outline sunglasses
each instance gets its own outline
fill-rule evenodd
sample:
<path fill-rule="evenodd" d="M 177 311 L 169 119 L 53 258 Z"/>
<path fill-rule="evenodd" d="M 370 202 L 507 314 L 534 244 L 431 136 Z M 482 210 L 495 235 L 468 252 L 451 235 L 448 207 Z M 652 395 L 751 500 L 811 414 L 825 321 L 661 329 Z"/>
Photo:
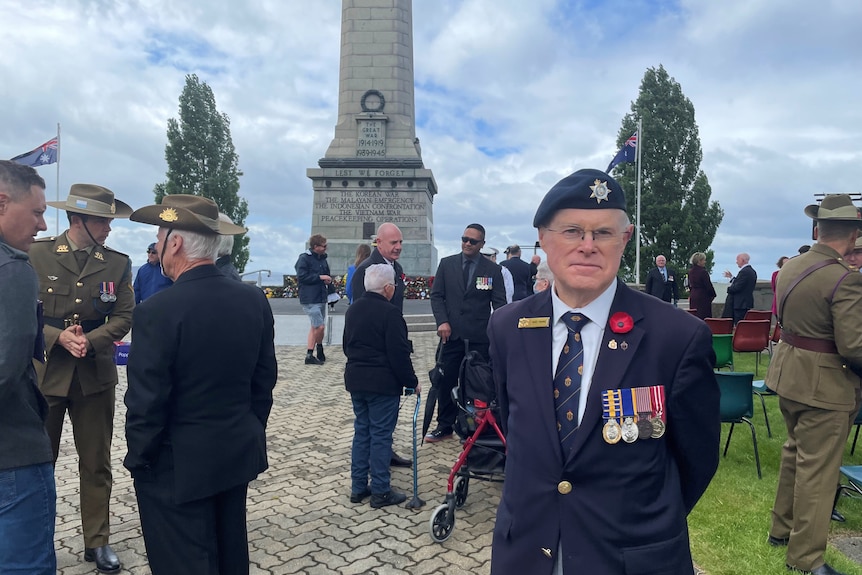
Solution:
<path fill-rule="evenodd" d="M 476 239 L 464 236 L 462 236 L 461 239 L 462 243 L 468 243 L 471 245 L 476 245 L 482 242 L 483 240 Z"/>
<path fill-rule="evenodd" d="M 149 250 L 148 249 L 147 254 L 157 254 L 157 251 L 153 250 Z"/>

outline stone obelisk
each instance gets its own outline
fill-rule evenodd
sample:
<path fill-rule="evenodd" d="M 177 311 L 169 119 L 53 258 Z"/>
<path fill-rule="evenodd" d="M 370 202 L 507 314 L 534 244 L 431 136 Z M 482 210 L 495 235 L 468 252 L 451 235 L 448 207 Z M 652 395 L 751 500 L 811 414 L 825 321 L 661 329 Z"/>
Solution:
<path fill-rule="evenodd" d="M 432 172 L 424 167 L 415 127 L 412 21 L 412 0 L 343 0 L 338 115 L 334 138 L 317 168 L 308 168 L 307 173 L 313 184 L 312 234 L 320 233 L 327 237 L 329 263 L 333 274 L 343 274 L 353 261 L 357 244 L 371 242 L 378 226 L 386 221 L 394 223 L 402 230 L 404 241 L 400 261 L 407 275 L 433 276 L 437 265 L 437 252 L 434 246 L 432 205 L 437 189 Z"/>

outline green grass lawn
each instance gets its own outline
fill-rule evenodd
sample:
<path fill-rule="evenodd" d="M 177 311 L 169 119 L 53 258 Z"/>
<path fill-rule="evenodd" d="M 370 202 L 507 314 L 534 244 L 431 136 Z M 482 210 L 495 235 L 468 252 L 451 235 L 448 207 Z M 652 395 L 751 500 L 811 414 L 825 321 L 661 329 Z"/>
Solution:
<path fill-rule="evenodd" d="M 773 436 L 768 438 L 760 400 L 755 396 L 753 423 L 756 429 L 763 479 L 757 478 L 750 427 L 746 424 L 736 424 L 726 458 L 721 458 L 718 470 L 708 489 L 689 517 L 692 553 L 696 564 L 710 575 L 731 575 L 752 574 L 756 575 L 787 574 L 785 566 L 785 549 L 769 546 L 766 540 L 771 521 L 771 510 L 775 494 L 781 447 L 786 438 L 786 429 L 779 409 L 777 396 L 766 396 L 766 405 Z M 830 537 L 854 535 L 862 536 L 862 499 L 842 497 L 837 506 L 847 520 L 845 524 L 832 522 Z M 835 568 L 850 575 L 862 575 L 862 566 L 854 562 L 830 545 L 825 560 Z M 735 371 L 754 371 L 754 353 L 734 354 Z M 845 449 L 844 464 L 862 465 L 862 437 L 854 455 L 849 455 L 854 427 Z M 764 378 L 769 357 L 763 353 L 758 378 Z M 723 423 L 721 446 L 722 450 L 730 425 Z"/>

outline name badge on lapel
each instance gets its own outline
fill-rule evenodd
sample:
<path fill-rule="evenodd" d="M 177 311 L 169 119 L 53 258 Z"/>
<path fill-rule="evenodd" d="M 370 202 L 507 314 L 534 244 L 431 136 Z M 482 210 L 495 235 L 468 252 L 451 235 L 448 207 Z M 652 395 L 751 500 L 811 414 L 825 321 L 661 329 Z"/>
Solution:
<path fill-rule="evenodd" d="M 531 328 L 546 328 L 550 326 L 550 317 L 534 317 L 530 318 L 524 317 L 518 319 L 518 329 Z"/>

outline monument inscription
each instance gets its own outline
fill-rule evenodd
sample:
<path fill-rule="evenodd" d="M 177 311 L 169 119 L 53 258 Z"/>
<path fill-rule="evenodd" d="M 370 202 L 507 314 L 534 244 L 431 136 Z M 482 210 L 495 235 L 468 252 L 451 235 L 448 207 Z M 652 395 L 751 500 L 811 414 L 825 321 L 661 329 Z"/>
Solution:
<path fill-rule="evenodd" d="M 391 222 L 397 224 L 421 223 L 427 216 L 427 205 L 416 192 L 407 192 L 372 190 L 329 191 L 316 193 L 314 208 L 322 223 L 353 222 Z"/>
<path fill-rule="evenodd" d="M 356 157 L 365 157 L 369 158 L 382 157 L 386 157 L 386 124 L 384 119 L 357 119 L 358 136 L 356 142 Z"/>

